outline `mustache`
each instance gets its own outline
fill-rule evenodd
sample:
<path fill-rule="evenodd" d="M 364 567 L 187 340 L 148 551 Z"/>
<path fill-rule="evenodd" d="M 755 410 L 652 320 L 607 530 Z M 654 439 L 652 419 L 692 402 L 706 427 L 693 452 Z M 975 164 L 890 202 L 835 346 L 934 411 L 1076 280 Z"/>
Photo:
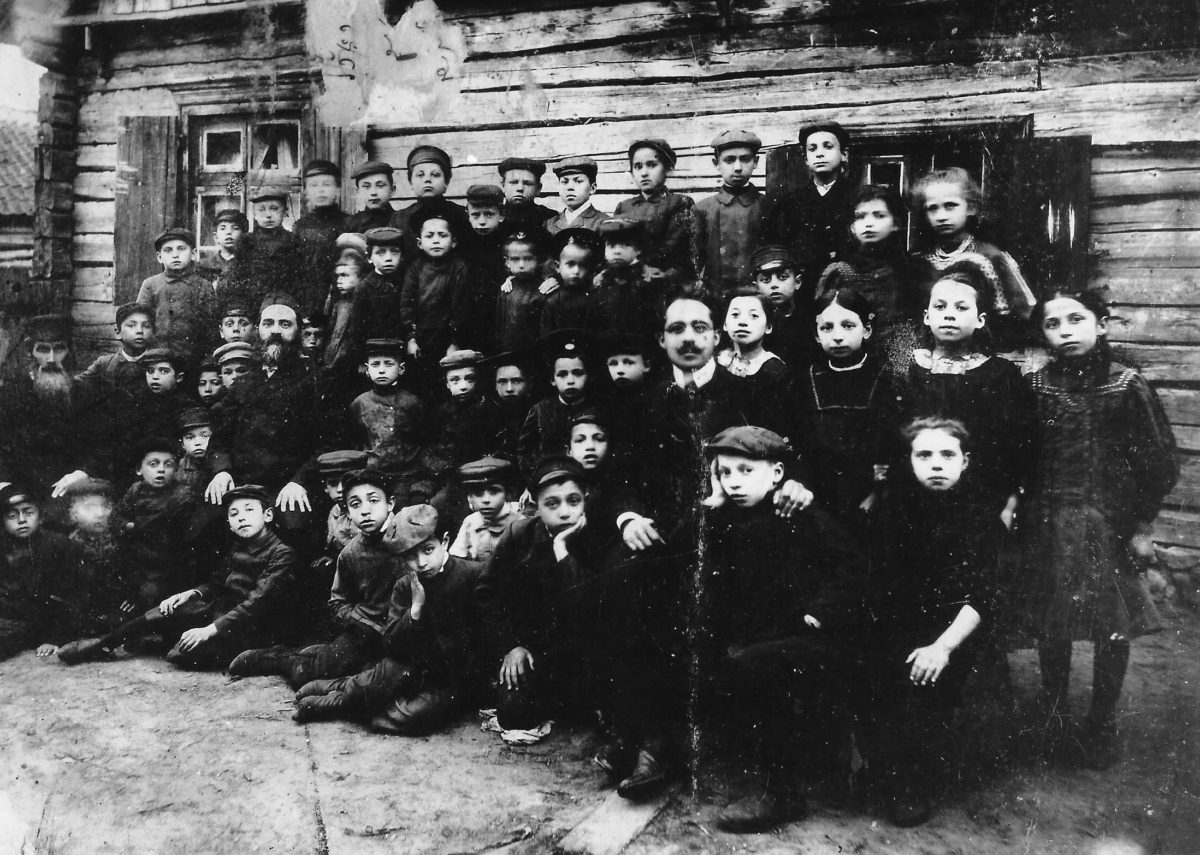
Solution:
<path fill-rule="evenodd" d="M 690 355 L 699 354 L 702 352 L 700 347 L 694 344 L 688 343 L 683 343 L 677 348 L 677 352 L 682 355 Z"/>

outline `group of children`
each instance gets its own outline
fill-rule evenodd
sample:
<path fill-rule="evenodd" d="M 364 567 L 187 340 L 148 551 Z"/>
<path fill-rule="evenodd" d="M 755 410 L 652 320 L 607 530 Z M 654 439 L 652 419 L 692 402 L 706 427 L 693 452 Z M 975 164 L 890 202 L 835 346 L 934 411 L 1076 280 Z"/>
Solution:
<path fill-rule="evenodd" d="M 982 193 L 964 169 L 939 169 L 915 183 L 911 200 L 926 248 L 909 254 L 896 192 L 851 181 L 849 134 L 834 122 L 800 129 L 812 181 L 772 205 L 751 182 L 762 144 L 752 132 L 724 131 L 712 143 L 722 189 L 697 203 L 666 188 L 677 155 L 663 139 L 636 140 L 627 155 L 637 193 L 608 216 L 592 207 L 598 164 L 584 156 L 556 163 L 563 212 L 537 205 L 545 163 L 512 157 L 499 165 L 501 184 L 469 187 L 464 209 L 445 199 L 452 162 L 439 148 L 418 146 L 406 163 L 416 202 L 395 211 L 392 166 L 368 161 L 353 173 L 362 210 L 350 216 L 337 209 L 338 167 L 318 160 L 303 170 L 310 209 L 292 234 L 282 229 L 282 194 L 268 188 L 253 197 L 254 231 L 239 210 L 217 214 L 215 262 L 201 276 L 190 232 L 171 228 L 155 242 L 162 268 L 116 316 L 117 349 L 75 377 L 71 416 L 85 441 L 63 479 L 38 484 L 3 471 L 3 654 L 31 646 L 68 664 L 111 657 L 117 648 L 163 650 L 172 664 L 284 677 L 297 692 L 296 720 L 351 717 L 389 734 L 430 733 L 471 704 L 495 705 L 501 728 L 533 730 L 562 710 L 599 712 L 606 740 L 594 759 L 627 798 L 645 797 L 684 765 L 679 735 L 686 720 L 743 735 L 763 777 L 763 790 L 722 817 L 728 831 L 757 831 L 806 815 L 801 776 L 848 733 L 884 788 L 890 818 L 905 826 L 925 821 L 952 750 L 951 719 L 971 671 L 998 669 L 1013 638 L 1028 632 L 1039 646 L 1046 755 L 1055 762 L 1104 768 L 1117 759 L 1116 710 L 1132 638 L 1159 626 L 1138 569 L 1151 554 L 1150 525 L 1177 476 L 1173 438 L 1155 394 L 1136 371 L 1113 362 L 1106 339 L 1109 310 L 1094 293 L 1032 292 L 1011 256 L 978 237 Z M 1066 702 L 1073 639 L 1095 642 L 1093 700 L 1084 724 L 1075 725 Z M 1051 361 L 1029 376 L 995 350 L 1039 342 Z M 233 435 L 250 438 L 253 455 L 230 455 Z M 35 361 L 55 335 L 28 336 Z"/>

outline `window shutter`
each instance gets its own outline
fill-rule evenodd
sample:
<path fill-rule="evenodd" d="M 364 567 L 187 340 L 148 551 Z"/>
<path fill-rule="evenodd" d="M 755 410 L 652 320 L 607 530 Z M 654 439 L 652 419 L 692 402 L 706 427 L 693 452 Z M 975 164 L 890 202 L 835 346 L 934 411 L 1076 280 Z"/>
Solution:
<path fill-rule="evenodd" d="M 179 119 L 173 116 L 135 116 L 122 118 L 118 128 L 117 143 L 118 160 L 115 190 L 114 281 L 115 301 L 117 305 L 134 300 L 142 280 L 162 269 L 155 259 L 153 239 L 167 227 L 184 224 L 180 196 Z"/>

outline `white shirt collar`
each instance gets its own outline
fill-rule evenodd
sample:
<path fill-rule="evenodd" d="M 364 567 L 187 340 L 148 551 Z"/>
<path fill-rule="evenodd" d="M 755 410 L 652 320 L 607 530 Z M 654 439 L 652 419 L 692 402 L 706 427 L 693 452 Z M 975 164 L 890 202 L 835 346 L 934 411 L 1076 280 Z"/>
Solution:
<path fill-rule="evenodd" d="M 574 211 L 564 208 L 563 215 L 565 222 L 569 224 L 573 223 L 584 214 L 593 206 L 589 199 L 588 201 Z"/>
<path fill-rule="evenodd" d="M 716 373 L 717 363 L 715 359 L 710 359 L 706 364 L 693 372 L 688 373 L 673 365 L 672 368 L 675 384 L 684 388 L 690 380 L 697 388 L 702 388 L 712 380 Z"/>

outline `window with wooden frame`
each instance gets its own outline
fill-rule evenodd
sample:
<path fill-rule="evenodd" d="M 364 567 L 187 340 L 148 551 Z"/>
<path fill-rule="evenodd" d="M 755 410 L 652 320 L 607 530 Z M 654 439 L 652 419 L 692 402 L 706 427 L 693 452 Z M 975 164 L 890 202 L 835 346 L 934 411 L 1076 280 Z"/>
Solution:
<path fill-rule="evenodd" d="M 879 184 L 891 187 L 908 204 L 913 186 L 930 170 L 955 166 L 965 168 L 981 185 L 986 202 L 980 237 L 995 243 L 1016 258 L 1029 285 L 1038 293 L 1051 285 L 1086 287 L 1088 206 L 1090 198 L 1090 136 L 1040 138 L 1033 136 L 1032 119 L 1022 118 L 965 126 L 920 128 L 898 133 L 880 134 L 864 129 L 849 128 L 853 141 L 849 148 L 850 180 L 858 184 Z M 810 180 L 802 143 L 771 150 L 767 162 L 767 192 L 773 199 L 794 191 Z M 907 246 L 914 250 L 922 243 L 911 215 L 901 226 L 905 230 Z"/>

